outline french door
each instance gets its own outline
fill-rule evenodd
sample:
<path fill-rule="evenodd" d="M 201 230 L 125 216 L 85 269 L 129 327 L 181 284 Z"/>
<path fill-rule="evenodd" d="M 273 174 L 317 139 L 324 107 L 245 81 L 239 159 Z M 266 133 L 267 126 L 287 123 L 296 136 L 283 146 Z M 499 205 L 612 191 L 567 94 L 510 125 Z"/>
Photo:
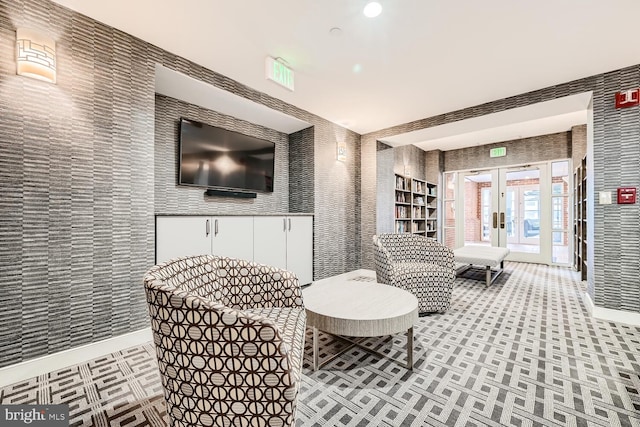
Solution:
<path fill-rule="evenodd" d="M 510 248 L 508 260 L 552 264 L 568 264 L 570 251 L 568 234 L 569 214 L 569 161 L 564 161 L 478 171 L 468 171 L 445 174 L 445 233 L 445 242 L 451 246 L 481 245 Z"/>

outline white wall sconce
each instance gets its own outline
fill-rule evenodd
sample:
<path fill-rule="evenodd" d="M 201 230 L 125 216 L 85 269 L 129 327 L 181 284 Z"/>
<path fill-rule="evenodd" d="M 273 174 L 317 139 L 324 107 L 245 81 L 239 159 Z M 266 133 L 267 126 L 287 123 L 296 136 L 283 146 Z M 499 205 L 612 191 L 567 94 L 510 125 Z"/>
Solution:
<path fill-rule="evenodd" d="M 346 143 L 344 142 L 337 142 L 337 157 L 336 157 L 338 161 L 345 162 L 347 159 L 347 150 Z"/>
<path fill-rule="evenodd" d="M 28 29 L 16 29 L 17 49 L 17 74 L 53 83 L 56 83 L 56 49 L 54 40 L 36 31 Z"/>

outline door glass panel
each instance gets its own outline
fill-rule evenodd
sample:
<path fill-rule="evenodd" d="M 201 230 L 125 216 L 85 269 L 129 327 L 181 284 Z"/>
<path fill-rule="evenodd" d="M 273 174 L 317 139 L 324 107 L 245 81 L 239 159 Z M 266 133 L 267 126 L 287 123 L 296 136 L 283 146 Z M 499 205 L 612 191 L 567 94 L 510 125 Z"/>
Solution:
<path fill-rule="evenodd" d="M 516 219 L 518 216 L 517 191 L 511 187 L 506 190 L 505 219 L 505 224 L 507 237 L 507 241 L 512 243 L 517 242 L 517 228 L 515 224 Z"/>
<path fill-rule="evenodd" d="M 455 244 L 456 230 L 455 228 L 446 228 L 445 226 L 444 231 L 444 242 L 446 246 L 453 249 L 455 248 Z"/>
<path fill-rule="evenodd" d="M 505 226 L 507 230 L 507 247 L 513 252 L 540 253 L 540 221 L 541 217 L 540 182 L 540 171 L 536 169 L 523 169 L 519 170 L 506 172 L 506 187 Z"/>
<path fill-rule="evenodd" d="M 570 245 L 569 242 L 569 196 L 571 190 L 569 168 L 569 160 L 553 162 L 551 167 L 552 171 L 552 201 L 551 205 L 552 211 L 552 263 L 569 264 Z"/>
<path fill-rule="evenodd" d="M 468 175 L 464 177 L 464 245 L 490 245 L 490 240 L 492 223 L 491 200 L 491 195 L 492 175 L 485 173 L 481 174 Z"/>
<path fill-rule="evenodd" d="M 445 173 L 444 175 L 445 187 L 444 200 L 453 200 L 455 197 L 455 188 L 457 173 L 453 172 Z"/>
<path fill-rule="evenodd" d="M 567 197 L 564 196 L 552 197 L 552 230 L 564 230 L 567 228 L 566 225 L 568 220 Z"/>
<path fill-rule="evenodd" d="M 564 231 L 552 231 L 552 263 L 567 264 L 569 263 L 569 237 L 568 232 Z"/>
<path fill-rule="evenodd" d="M 482 187 L 481 190 L 481 217 L 482 231 L 481 240 L 486 242 L 490 242 L 491 234 L 490 236 L 492 208 L 491 187 Z"/>

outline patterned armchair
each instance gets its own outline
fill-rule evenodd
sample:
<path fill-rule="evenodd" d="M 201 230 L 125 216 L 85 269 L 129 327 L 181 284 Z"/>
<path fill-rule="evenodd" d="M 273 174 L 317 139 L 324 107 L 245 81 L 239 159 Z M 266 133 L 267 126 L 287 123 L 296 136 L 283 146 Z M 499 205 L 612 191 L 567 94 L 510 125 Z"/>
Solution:
<path fill-rule="evenodd" d="M 377 282 L 399 287 L 415 295 L 418 299 L 420 313 L 433 312 L 444 312 L 450 308 L 451 294 L 455 278 L 454 256 L 452 250 L 437 241 L 421 236 L 406 234 L 381 234 L 373 237 Z"/>
<path fill-rule="evenodd" d="M 246 261 L 209 255 L 180 258 L 152 267 L 144 276 L 144 283 L 159 367 L 171 426 L 229 426 L 234 425 L 293 426 L 302 362 L 306 319 L 298 280 L 292 272 Z"/>

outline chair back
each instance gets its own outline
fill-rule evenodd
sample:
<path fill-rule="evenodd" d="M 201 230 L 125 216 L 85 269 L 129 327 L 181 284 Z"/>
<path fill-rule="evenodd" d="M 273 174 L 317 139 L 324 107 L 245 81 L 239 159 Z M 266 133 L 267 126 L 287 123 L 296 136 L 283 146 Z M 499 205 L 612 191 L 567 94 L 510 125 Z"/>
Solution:
<path fill-rule="evenodd" d="M 252 286 L 267 288 L 269 283 L 260 283 L 261 276 L 250 279 L 251 274 L 270 268 L 238 260 L 231 260 L 208 255 L 180 258 L 152 267 L 143 278 L 160 375 L 171 426 L 293 425 L 299 381 L 291 368 L 292 361 L 288 346 L 284 344 L 281 331 L 272 320 L 255 311 L 245 311 L 226 305 L 225 301 L 242 300 L 237 291 Z M 238 283 L 233 284 L 230 277 L 224 277 L 223 267 L 228 264 L 237 267 Z M 291 308 L 270 308 L 285 315 Z M 304 338 L 304 322 L 300 336 Z"/>
<path fill-rule="evenodd" d="M 415 262 L 417 258 L 422 258 L 425 252 L 429 252 L 430 248 L 436 245 L 441 245 L 437 242 L 423 236 L 406 233 L 399 234 L 389 233 L 382 233 L 377 236 L 378 245 L 386 250 L 392 262 Z M 374 244 L 376 240 L 374 235 Z"/>

